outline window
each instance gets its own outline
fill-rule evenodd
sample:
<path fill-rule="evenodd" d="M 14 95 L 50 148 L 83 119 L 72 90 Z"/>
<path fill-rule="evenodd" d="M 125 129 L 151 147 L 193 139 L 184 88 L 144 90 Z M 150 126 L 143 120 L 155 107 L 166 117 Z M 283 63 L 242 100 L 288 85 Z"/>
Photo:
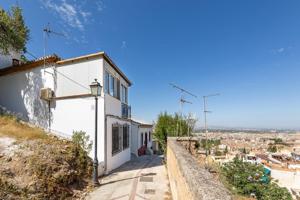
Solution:
<path fill-rule="evenodd" d="M 128 90 L 122 83 L 121 86 L 121 100 L 122 102 L 127 104 L 128 102 L 128 91 L 126 90 Z"/>
<path fill-rule="evenodd" d="M 151 140 L 151 132 L 149 132 L 149 143 Z"/>
<path fill-rule="evenodd" d="M 106 70 L 105 72 L 105 79 L 104 77 L 105 81 L 104 79 L 104 85 L 105 93 L 109 93 L 109 74 Z"/>
<path fill-rule="evenodd" d="M 143 133 L 141 133 L 141 146 L 143 146 Z"/>
<path fill-rule="evenodd" d="M 105 72 L 105 76 L 104 78 L 105 84 L 104 88 L 105 86 L 105 92 L 110 95 L 120 100 L 120 80 L 116 78 L 107 72 Z"/>
<path fill-rule="evenodd" d="M 121 80 L 117 79 L 117 83 L 116 92 L 116 98 L 120 100 L 120 81 Z"/>
<path fill-rule="evenodd" d="M 112 128 L 112 154 L 114 154 L 120 151 L 121 150 L 120 145 L 120 140 L 119 127 L 118 125 L 113 125 Z"/>
<path fill-rule="evenodd" d="M 123 150 L 129 147 L 129 126 L 128 125 L 124 125 L 123 128 Z"/>
<path fill-rule="evenodd" d="M 115 78 L 111 75 L 109 75 L 109 94 L 112 96 L 114 96 L 115 85 L 114 81 L 115 83 Z"/>
<path fill-rule="evenodd" d="M 126 124 L 122 125 L 121 125 L 116 124 L 112 125 L 112 153 L 113 155 L 125 149 L 129 148 L 129 141 L 130 137 L 129 132 L 129 125 Z"/>

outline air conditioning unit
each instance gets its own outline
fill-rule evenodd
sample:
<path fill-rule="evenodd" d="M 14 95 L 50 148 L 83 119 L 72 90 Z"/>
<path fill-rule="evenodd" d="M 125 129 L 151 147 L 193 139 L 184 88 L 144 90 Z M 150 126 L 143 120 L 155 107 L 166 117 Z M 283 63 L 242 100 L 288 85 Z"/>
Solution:
<path fill-rule="evenodd" d="M 48 101 L 52 99 L 54 95 L 54 92 L 50 89 L 52 88 L 42 88 L 40 91 L 40 98 L 44 100 L 47 100 Z"/>

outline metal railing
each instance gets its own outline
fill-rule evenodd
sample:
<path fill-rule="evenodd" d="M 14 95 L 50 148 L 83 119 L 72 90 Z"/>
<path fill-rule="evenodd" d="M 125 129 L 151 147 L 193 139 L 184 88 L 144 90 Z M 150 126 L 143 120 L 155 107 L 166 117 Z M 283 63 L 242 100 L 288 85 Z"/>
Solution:
<path fill-rule="evenodd" d="M 127 118 L 125 119 L 131 118 L 131 106 L 128 105 L 124 103 L 122 103 L 121 106 L 122 114 L 122 118 Z"/>

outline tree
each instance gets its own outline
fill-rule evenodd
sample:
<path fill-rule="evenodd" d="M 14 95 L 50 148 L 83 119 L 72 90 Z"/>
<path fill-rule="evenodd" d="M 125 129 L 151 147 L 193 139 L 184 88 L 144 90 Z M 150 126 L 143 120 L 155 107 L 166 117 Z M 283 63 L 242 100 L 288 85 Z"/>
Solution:
<path fill-rule="evenodd" d="M 13 6 L 10 11 L 6 12 L 0 6 L 0 52 L 3 54 L 8 54 L 12 49 L 12 51 L 21 52 L 26 52 L 26 44 L 29 39 L 29 30 L 28 28 L 25 24 L 22 14 L 22 9 L 17 6 Z"/>
<path fill-rule="evenodd" d="M 278 200 L 276 199 L 285 200 L 292 200 L 292 199 L 291 195 L 287 189 L 288 188 L 280 187 L 274 183 L 270 183 L 261 190 L 261 199 L 266 200 Z"/>
<path fill-rule="evenodd" d="M 191 134 L 194 130 L 196 123 L 198 120 L 192 113 L 189 113 L 187 117 L 186 116 L 186 120 L 188 127 L 188 133 L 190 136 L 190 132 Z"/>
<path fill-rule="evenodd" d="M 163 151 L 165 150 L 168 136 L 187 136 L 188 134 L 188 124 L 184 117 L 182 117 L 176 113 L 174 114 L 176 115 L 171 115 L 166 112 L 159 114 L 155 128 L 154 136 L 158 141 Z"/>
<path fill-rule="evenodd" d="M 206 142 L 206 139 L 202 139 L 201 141 L 201 145 L 200 146 L 206 150 L 207 150 L 210 155 L 210 153 L 212 148 L 216 147 L 221 144 L 221 141 L 218 139 L 213 140 L 215 139 L 208 139 Z"/>

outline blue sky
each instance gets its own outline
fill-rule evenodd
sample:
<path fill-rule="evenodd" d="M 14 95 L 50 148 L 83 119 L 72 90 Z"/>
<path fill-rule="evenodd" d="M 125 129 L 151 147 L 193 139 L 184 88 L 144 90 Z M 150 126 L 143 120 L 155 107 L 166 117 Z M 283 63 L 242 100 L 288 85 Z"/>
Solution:
<path fill-rule="evenodd" d="M 162 111 L 175 112 L 179 110 L 178 92 L 168 85 L 171 81 L 198 95 L 198 99 L 186 96 L 193 104 L 184 106 L 184 113 L 192 112 L 196 114 L 199 119 L 199 125 L 203 125 L 203 104 L 201 96 L 212 93 L 221 92 L 221 96 L 209 99 L 208 108 L 213 111 L 208 117 L 209 126 L 273 128 L 300 128 L 300 2 L 296 0 L 201 0 L 179 1 L 163 0 L 159 1 L 141 0 L 97 0 L 93 1 L 81 0 L 18 0 L 19 5 L 23 8 L 26 22 L 31 31 L 31 38 L 28 44 L 28 50 L 38 56 L 43 56 L 43 44 L 42 29 L 49 22 L 52 29 L 65 34 L 65 38 L 53 36 L 49 39 L 49 45 L 47 53 L 55 53 L 64 58 L 105 50 L 134 83 L 130 91 L 130 102 L 132 106 L 133 115 L 137 118 L 149 121 L 156 120 L 157 114 Z M 17 1 L 7 0 L 0 0 L 0 5 L 6 9 Z"/>

